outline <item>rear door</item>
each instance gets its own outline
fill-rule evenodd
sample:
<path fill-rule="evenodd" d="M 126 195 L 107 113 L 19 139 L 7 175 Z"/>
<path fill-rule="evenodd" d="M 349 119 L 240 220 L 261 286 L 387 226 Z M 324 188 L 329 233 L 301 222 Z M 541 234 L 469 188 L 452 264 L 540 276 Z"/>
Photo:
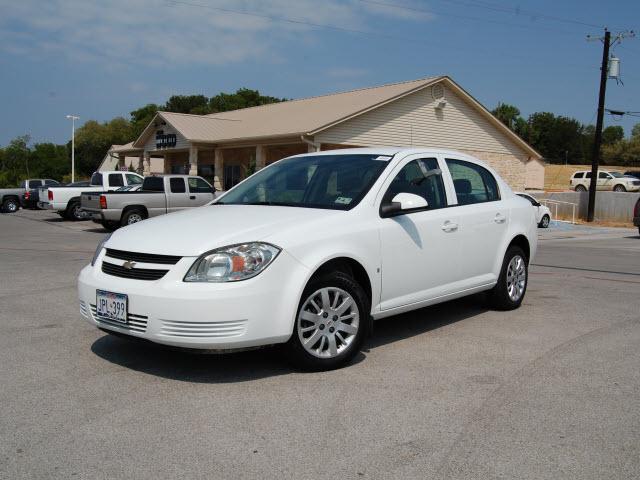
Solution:
<path fill-rule="evenodd" d="M 185 177 L 172 177 L 168 179 L 169 181 L 169 187 L 167 192 L 166 190 L 167 204 L 167 212 L 177 211 L 183 209 L 188 208 L 190 204 L 189 196 L 187 192 Z"/>
<path fill-rule="evenodd" d="M 478 164 L 468 161 L 447 157 L 446 162 L 453 182 L 456 198 L 456 206 L 451 208 L 456 211 L 459 222 L 459 231 L 458 235 L 460 246 L 457 256 L 460 262 L 459 278 L 461 290 L 472 288 L 495 282 L 497 277 L 494 267 L 502 240 L 506 234 L 509 220 L 509 210 L 501 200 L 496 179 L 490 171 Z"/>
<path fill-rule="evenodd" d="M 200 177 L 188 177 L 188 184 L 190 207 L 195 207 L 203 205 L 213 200 L 214 198 L 214 191 L 213 187 Z"/>

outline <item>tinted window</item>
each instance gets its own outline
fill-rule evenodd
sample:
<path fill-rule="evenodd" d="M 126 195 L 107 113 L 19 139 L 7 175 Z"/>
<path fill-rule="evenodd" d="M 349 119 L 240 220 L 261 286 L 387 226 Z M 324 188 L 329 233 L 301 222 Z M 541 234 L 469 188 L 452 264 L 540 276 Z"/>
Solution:
<path fill-rule="evenodd" d="M 54 180 L 48 179 L 44 181 L 45 186 L 56 186 L 60 183 Z"/>
<path fill-rule="evenodd" d="M 583 178 L 584 176 L 584 172 L 577 172 L 579 173 L 575 173 L 574 176 L 575 179 Z"/>
<path fill-rule="evenodd" d="M 142 190 L 149 191 L 155 191 L 164 192 L 164 184 L 163 177 L 145 177 L 142 186 Z"/>
<path fill-rule="evenodd" d="M 606 179 L 610 178 L 609 174 L 605 172 L 599 172 L 598 177 L 600 179 Z"/>
<path fill-rule="evenodd" d="M 207 182 L 200 178 L 192 177 L 188 178 L 189 190 L 190 193 L 212 193 L 212 188 Z"/>
<path fill-rule="evenodd" d="M 31 189 L 37 188 L 43 185 L 41 180 L 29 180 L 28 183 L 28 188 Z"/>
<path fill-rule="evenodd" d="M 328 155 L 301 156 L 282 160 L 257 172 L 224 196 L 223 204 L 254 204 L 281 205 L 298 207 L 349 210 L 358 204 L 387 165 L 390 157 L 366 154 L 349 154 L 337 155 Z"/>
<path fill-rule="evenodd" d="M 446 162 L 452 177 L 459 205 L 464 205 L 499 200 L 499 194 L 496 180 L 490 172 L 482 166 L 468 162 L 459 160 L 447 159 Z"/>
<path fill-rule="evenodd" d="M 130 185 L 136 185 L 141 184 L 143 180 L 139 176 L 131 174 L 125 174 L 126 176 L 127 183 Z"/>
<path fill-rule="evenodd" d="M 109 186 L 112 187 L 118 186 L 123 186 L 124 184 L 123 176 L 121 174 L 115 173 L 113 174 L 109 174 Z"/>
<path fill-rule="evenodd" d="M 591 172 L 585 172 L 585 178 L 591 178 Z"/>
<path fill-rule="evenodd" d="M 399 193 L 410 193 L 418 195 L 422 197 L 427 201 L 429 209 L 441 208 L 447 205 L 444 185 L 437 161 L 435 158 L 414 160 L 406 164 L 395 177 L 389 187 L 383 199 L 383 203 L 389 203 Z"/>
<path fill-rule="evenodd" d="M 173 193 L 182 193 L 186 192 L 185 183 L 183 178 L 171 178 L 170 181 L 170 191 Z"/>
<path fill-rule="evenodd" d="M 103 184 L 103 177 L 101 173 L 97 172 L 93 174 L 91 178 L 90 185 L 95 186 L 102 186 Z"/>

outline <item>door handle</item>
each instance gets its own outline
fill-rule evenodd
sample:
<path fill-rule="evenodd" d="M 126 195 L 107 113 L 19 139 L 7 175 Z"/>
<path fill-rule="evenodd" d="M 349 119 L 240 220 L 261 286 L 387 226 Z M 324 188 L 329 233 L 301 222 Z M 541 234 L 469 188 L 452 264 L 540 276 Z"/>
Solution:
<path fill-rule="evenodd" d="M 448 220 L 444 222 L 444 223 L 441 227 L 441 229 L 445 232 L 452 232 L 457 230 L 459 225 Z"/>
<path fill-rule="evenodd" d="M 191 200 L 195 200 L 197 198 L 195 197 L 197 196 L 193 195 L 189 197 Z"/>
<path fill-rule="evenodd" d="M 500 213 L 497 213 L 494 218 L 494 221 L 499 224 L 505 223 L 506 219 L 506 217 Z"/>

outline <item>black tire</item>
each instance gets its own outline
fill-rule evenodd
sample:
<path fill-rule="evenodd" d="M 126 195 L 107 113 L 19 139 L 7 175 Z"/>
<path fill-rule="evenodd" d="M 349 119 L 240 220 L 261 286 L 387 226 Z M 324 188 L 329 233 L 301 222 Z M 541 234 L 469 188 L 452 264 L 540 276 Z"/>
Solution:
<path fill-rule="evenodd" d="M 361 286 L 348 274 L 340 271 L 336 271 L 311 279 L 303 293 L 298 308 L 292 334 L 288 342 L 283 347 L 290 362 L 298 369 L 309 371 L 326 371 L 342 367 L 350 361 L 361 349 L 363 341 L 367 336 L 371 328 L 370 301 Z M 337 316 L 329 317 L 323 308 L 318 318 L 324 324 L 319 327 L 324 333 L 317 330 L 309 335 L 308 340 L 314 335 L 319 334 L 318 341 L 322 341 L 319 350 L 325 342 L 322 338 L 337 332 L 333 338 L 335 339 L 338 334 L 342 334 L 349 342 L 348 344 L 340 342 L 340 350 L 334 357 L 321 358 L 307 351 L 303 345 L 301 337 L 305 333 L 299 333 L 298 326 L 306 322 L 299 317 L 301 312 L 310 297 L 325 288 L 332 288 L 339 289 L 347 293 L 354 302 L 357 309 L 358 317 L 357 331 L 352 335 L 347 334 L 338 327 L 332 327 L 339 324 L 336 320 Z M 326 352 L 329 352 L 328 341 Z M 352 306 L 348 311 L 353 312 Z"/>
<path fill-rule="evenodd" d="M 18 211 L 20 207 L 20 204 L 18 200 L 14 198 L 7 198 L 2 202 L 2 206 L 1 209 L 3 213 L 14 213 Z"/>
<path fill-rule="evenodd" d="M 66 211 L 58 211 L 56 212 L 62 219 L 66 218 Z"/>
<path fill-rule="evenodd" d="M 624 185 L 615 185 L 613 189 L 614 192 L 625 192 L 627 191 Z"/>
<path fill-rule="evenodd" d="M 504 258 L 497 284 L 488 292 L 489 305 L 494 309 L 504 311 L 517 309 L 521 304 L 525 296 L 528 283 L 528 261 L 523 250 L 517 246 L 513 245 L 508 248 Z M 508 278 L 511 261 L 520 256 L 524 270 L 524 286 L 518 298 L 514 299 L 510 294 Z"/>
<path fill-rule="evenodd" d="M 80 221 L 85 219 L 84 214 L 80 211 L 81 206 L 80 202 L 74 201 L 69 203 L 65 213 L 65 218 L 72 221 Z"/>
<path fill-rule="evenodd" d="M 112 232 L 119 228 L 120 226 L 117 222 L 113 221 L 101 221 L 100 223 L 102 227 L 106 230 L 110 232 Z"/>
<path fill-rule="evenodd" d="M 548 228 L 550 223 L 550 218 L 548 215 L 544 215 L 539 224 L 538 223 L 539 228 Z"/>
<path fill-rule="evenodd" d="M 123 213 L 120 224 L 122 226 L 126 226 L 143 220 L 147 218 L 146 213 L 141 209 L 137 208 L 133 208 Z"/>
<path fill-rule="evenodd" d="M 577 185 L 575 189 L 576 192 L 585 192 L 587 191 L 586 187 L 580 184 L 581 185 Z"/>

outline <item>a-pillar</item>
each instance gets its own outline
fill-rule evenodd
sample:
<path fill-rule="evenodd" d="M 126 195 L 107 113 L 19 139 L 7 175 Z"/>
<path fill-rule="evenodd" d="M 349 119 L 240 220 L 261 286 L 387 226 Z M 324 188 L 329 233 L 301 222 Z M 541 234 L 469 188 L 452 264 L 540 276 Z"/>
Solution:
<path fill-rule="evenodd" d="M 223 150 L 217 147 L 214 151 L 214 188 L 219 191 L 223 190 L 224 185 L 223 158 Z"/>
<path fill-rule="evenodd" d="M 198 173 L 198 148 L 192 145 L 189 150 L 189 164 L 190 166 L 189 175 L 197 175 Z"/>
<path fill-rule="evenodd" d="M 266 157 L 266 150 L 264 146 L 263 145 L 259 145 L 257 146 L 256 146 L 255 169 L 257 171 L 265 167 Z"/>

